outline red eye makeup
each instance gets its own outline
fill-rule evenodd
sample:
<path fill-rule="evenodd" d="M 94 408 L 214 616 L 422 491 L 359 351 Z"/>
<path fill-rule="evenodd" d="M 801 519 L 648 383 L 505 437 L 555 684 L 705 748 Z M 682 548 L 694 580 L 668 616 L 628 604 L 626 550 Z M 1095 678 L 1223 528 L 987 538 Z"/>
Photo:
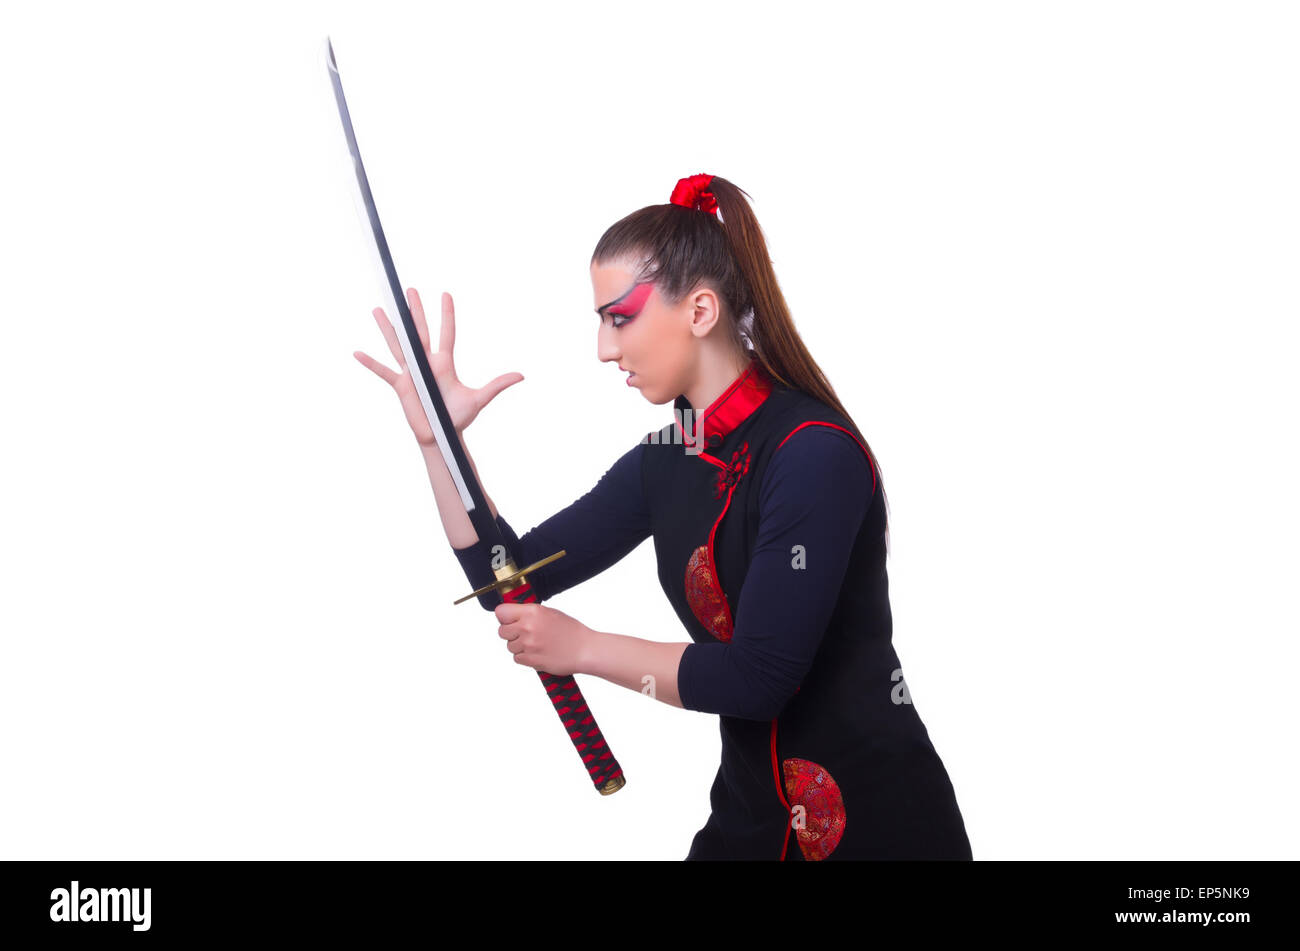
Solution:
<path fill-rule="evenodd" d="M 653 282 L 648 282 L 635 285 L 617 299 L 597 309 L 597 313 L 603 318 L 604 314 L 609 314 L 613 319 L 614 326 L 619 327 L 625 324 L 638 315 L 644 306 L 647 299 L 653 288 Z"/>

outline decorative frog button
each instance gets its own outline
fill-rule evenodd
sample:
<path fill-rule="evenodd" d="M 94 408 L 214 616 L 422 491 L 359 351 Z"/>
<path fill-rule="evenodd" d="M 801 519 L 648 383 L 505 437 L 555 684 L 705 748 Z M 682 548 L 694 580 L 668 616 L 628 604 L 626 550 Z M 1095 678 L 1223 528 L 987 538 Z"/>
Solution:
<path fill-rule="evenodd" d="M 720 498 L 735 486 L 748 470 L 750 459 L 747 441 L 734 452 L 730 461 L 718 473 L 715 485 L 714 498 Z"/>

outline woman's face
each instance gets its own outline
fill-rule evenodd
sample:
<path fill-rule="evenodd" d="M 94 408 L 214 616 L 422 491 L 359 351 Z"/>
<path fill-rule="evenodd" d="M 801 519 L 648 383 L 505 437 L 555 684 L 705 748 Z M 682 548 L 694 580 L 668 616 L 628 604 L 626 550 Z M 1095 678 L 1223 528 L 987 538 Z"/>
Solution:
<path fill-rule="evenodd" d="M 628 385 L 638 388 L 650 403 L 659 404 L 670 402 L 685 391 L 698 351 L 699 322 L 691 320 L 695 307 L 690 296 L 674 309 L 666 305 L 653 284 L 635 284 L 634 272 L 622 263 L 593 264 L 591 270 L 596 310 L 600 320 L 597 342 L 598 359 L 615 363 L 628 375 Z"/>

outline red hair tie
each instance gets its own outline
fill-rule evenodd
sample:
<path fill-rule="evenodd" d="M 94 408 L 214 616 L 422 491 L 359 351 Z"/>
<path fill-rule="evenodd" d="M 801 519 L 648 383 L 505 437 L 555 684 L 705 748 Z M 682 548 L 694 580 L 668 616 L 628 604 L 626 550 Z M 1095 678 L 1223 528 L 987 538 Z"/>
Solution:
<path fill-rule="evenodd" d="M 670 201 L 675 204 L 711 213 L 717 216 L 718 203 L 714 194 L 708 190 L 714 176 L 706 172 L 679 179 L 672 193 Z"/>

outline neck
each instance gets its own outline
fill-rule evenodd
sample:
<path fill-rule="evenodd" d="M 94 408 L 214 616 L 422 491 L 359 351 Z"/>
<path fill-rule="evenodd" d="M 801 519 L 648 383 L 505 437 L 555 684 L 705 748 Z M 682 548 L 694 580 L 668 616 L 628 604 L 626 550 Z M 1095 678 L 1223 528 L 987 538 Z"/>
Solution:
<path fill-rule="evenodd" d="M 745 370 L 751 359 L 751 355 L 747 353 L 743 355 L 732 351 L 716 354 L 707 351 L 701 355 L 700 368 L 693 383 L 683 393 L 693 409 L 700 410 L 710 406 Z"/>

